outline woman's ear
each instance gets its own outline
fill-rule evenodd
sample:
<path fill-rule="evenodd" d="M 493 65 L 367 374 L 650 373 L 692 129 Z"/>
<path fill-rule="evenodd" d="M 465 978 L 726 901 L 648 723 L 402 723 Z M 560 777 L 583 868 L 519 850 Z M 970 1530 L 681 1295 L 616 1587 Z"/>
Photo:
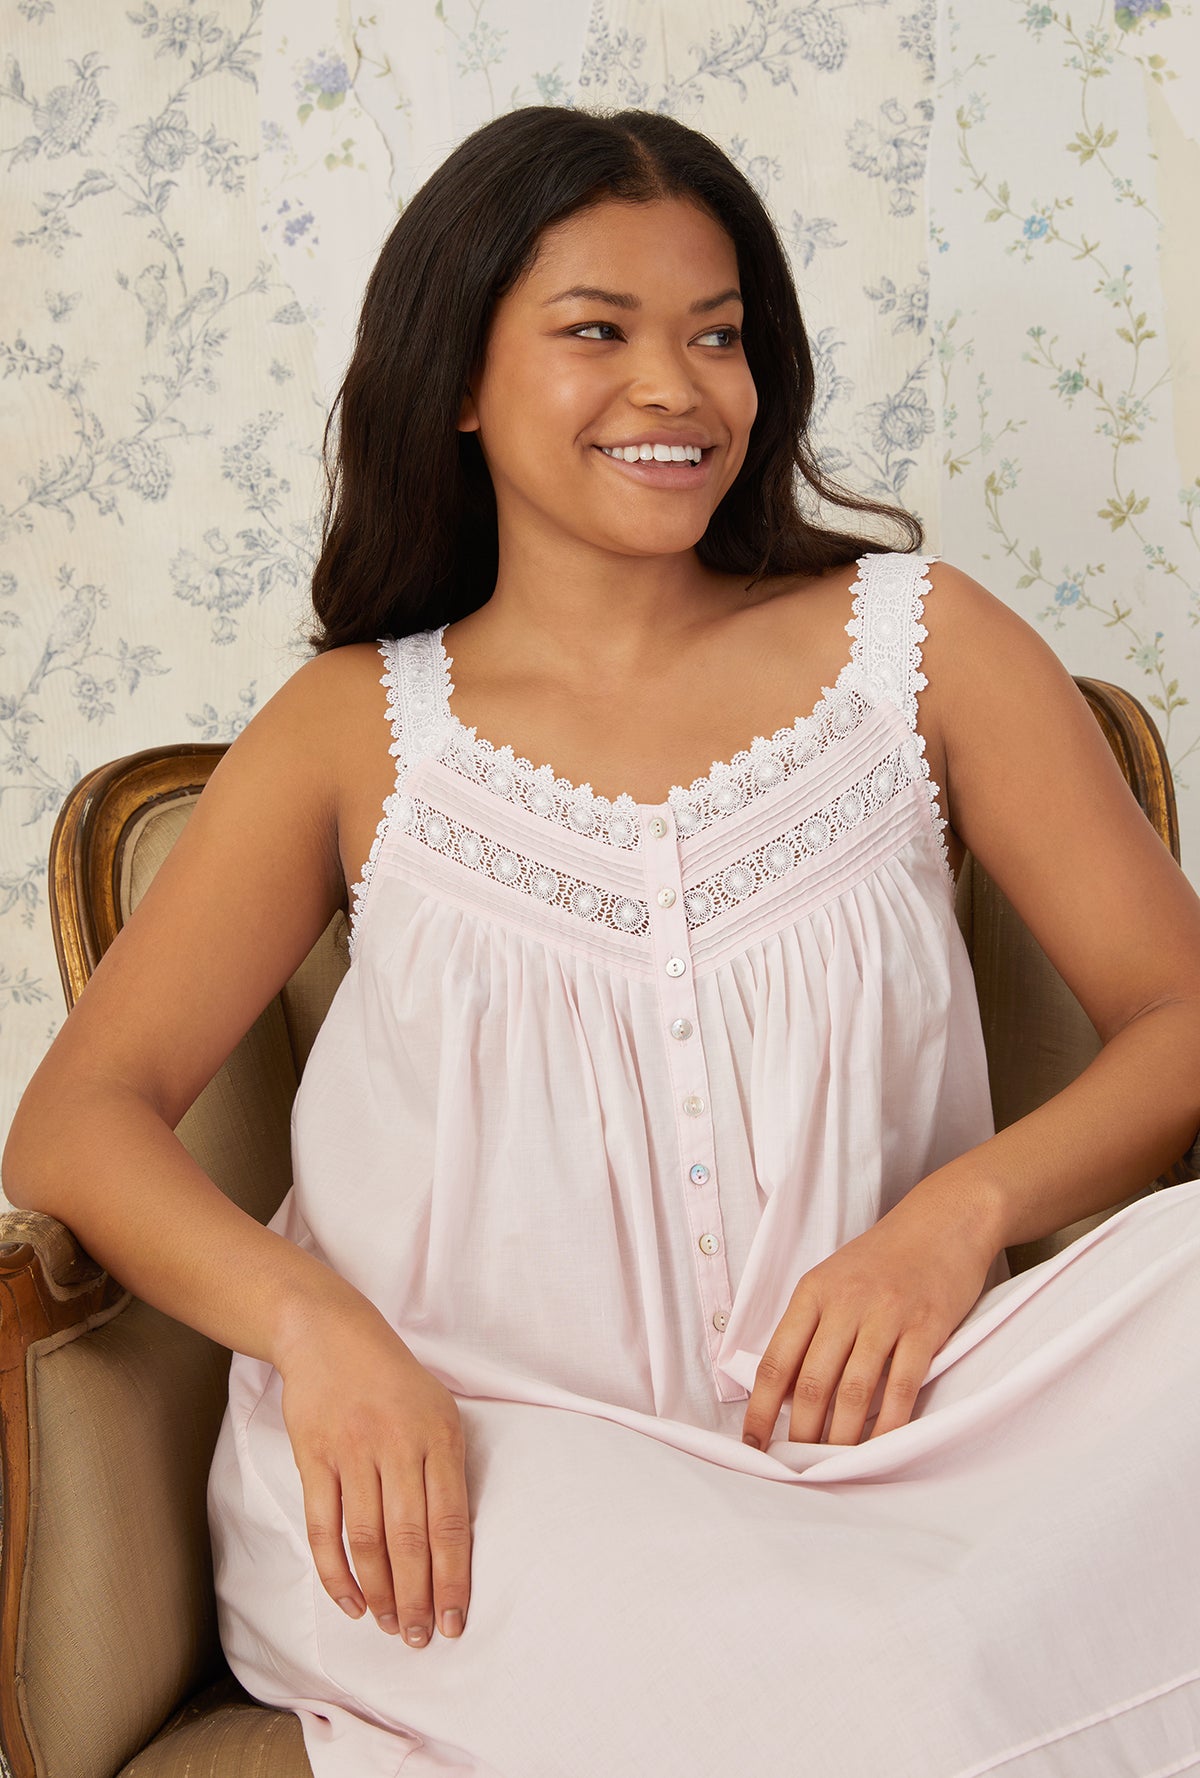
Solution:
<path fill-rule="evenodd" d="M 468 384 L 464 390 L 457 423 L 457 429 L 464 431 L 478 430 L 480 422 L 476 411 L 474 399 Z"/>

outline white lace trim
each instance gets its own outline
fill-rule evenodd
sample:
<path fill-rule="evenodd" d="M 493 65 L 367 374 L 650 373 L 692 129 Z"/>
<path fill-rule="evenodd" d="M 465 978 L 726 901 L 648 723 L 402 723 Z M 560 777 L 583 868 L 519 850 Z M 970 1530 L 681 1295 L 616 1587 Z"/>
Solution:
<path fill-rule="evenodd" d="M 649 931 L 650 910 L 646 900 L 624 895 L 547 865 L 454 818 L 422 798 L 407 793 L 399 798 L 395 817 L 398 829 L 466 868 L 546 904 L 626 935 L 645 936 Z"/>
<path fill-rule="evenodd" d="M 400 800 L 399 786 L 404 774 L 404 758 L 406 751 L 403 716 L 399 694 L 402 677 L 396 638 L 386 638 L 377 643 L 377 651 L 383 658 L 387 669 L 378 681 L 387 688 L 387 710 L 392 737 L 388 753 L 398 761 L 394 788 L 386 798 L 368 858 L 362 868 L 361 878 L 351 888 L 351 911 L 349 923 L 348 948 L 351 959 L 354 954 L 357 933 L 367 895 L 384 837 L 395 814 Z"/>
<path fill-rule="evenodd" d="M 847 662 L 833 687 L 825 687 L 814 711 L 768 737 L 758 736 L 728 762 L 714 761 L 708 774 L 694 780 L 690 787 L 672 786 L 666 799 L 672 810 L 676 832 L 682 838 L 692 837 L 777 786 L 855 730 L 876 698 L 855 664 Z M 637 850 L 641 843 L 639 812 L 642 807 L 626 792 L 613 799 L 594 793 L 589 782 L 580 785 L 556 776 L 550 764 L 535 767 L 508 744 L 497 747 L 459 719 L 448 707 L 451 662 L 441 649 L 450 734 L 440 762 L 497 795 L 570 830 L 621 849 Z"/>
<path fill-rule="evenodd" d="M 850 659 L 807 716 L 719 762 L 689 787 L 672 786 L 667 796 L 678 835 L 685 840 L 775 788 L 854 732 L 882 696 L 901 712 L 913 737 L 799 825 L 696 885 L 685 896 L 688 926 L 698 926 L 826 847 L 912 781 L 925 789 L 944 868 L 951 875 L 942 817 L 917 723 L 917 692 L 928 684 L 921 667 L 924 596 L 932 587 L 924 569 L 937 557 L 869 554 L 859 558 L 847 634 L 852 638 Z M 612 800 L 555 775 L 552 765 L 535 766 L 507 745 L 496 747 L 450 709 L 452 659 L 444 648 L 443 627 L 378 642 L 397 772 L 359 882 L 353 886 L 349 939 L 351 956 L 384 836 L 394 822 L 465 865 L 541 900 L 619 932 L 639 936 L 649 930 L 649 905 L 543 865 L 447 817 L 399 788 L 416 761 L 430 753 L 460 775 L 539 817 L 624 851 L 641 847 L 640 805 L 626 792 Z"/>
<path fill-rule="evenodd" d="M 773 839 L 724 866 L 684 892 L 686 927 L 696 929 L 820 854 L 889 803 L 899 791 L 919 778 L 921 767 L 919 737 L 908 737 L 851 785 L 836 792 L 823 805 Z M 462 822 L 419 796 L 405 793 L 398 798 L 394 818 L 397 828 L 453 862 L 511 889 L 591 923 L 628 936 L 645 937 L 650 931 L 650 907 L 645 899 L 624 895 L 565 871 L 555 869 Z"/>
<path fill-rule="evenodd" d="M 925 755 L 925 738 L 917 732 L 917 693 L 927 687 L 927 678 L 922 669 L 922 644 L 929 635 L 923 621 L 925 595 L 933 589 L 926 568 L 940 557 L 897 554 L 869 554 L 858 560 L 859 575 L 855 585 L 851 618 L 845 630 L 852 639 L 851 657 L 866 677 L 900 711 L 915 736 L 921 772 L 919 780 L 928 797 L 932 824 L 945 872 L 954 882 L 944 833 L 947 825 L 938 800 L 941 788 L 932 779 Z"/>
<path fill-rule="evenodd" d="M 782 833 L 694 885 L 684 895 L 687 927 L 697 928 L 823 852 L 890 802 L 899 791 L 918 778 L 921 764 L 919 737 L 908 737 L 853 784 L 834 794 L 825 804 Z"/>

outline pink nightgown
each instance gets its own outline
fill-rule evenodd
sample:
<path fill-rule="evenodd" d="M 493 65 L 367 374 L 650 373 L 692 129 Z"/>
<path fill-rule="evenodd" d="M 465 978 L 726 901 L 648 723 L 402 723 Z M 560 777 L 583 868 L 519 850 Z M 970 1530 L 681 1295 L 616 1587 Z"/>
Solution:
<path fill-rule="evenodd" d="M 415 1648 L 341 1612 L 316 1579 L 275 1369 L 237 1353 L 208 1492 L 221 1636 L 232 1670 L 251 1693 L 299 1714 L 315 1778 L 982 1778 L 1163 1778 L 1200 1769 L 1200 1182 L 1139 1199 L 1042 1264 L 1012 1278 L 999 1254 L 978 1302 L 933 1359 L 910 1424 L 854 1446 L 788 1442 L 788 1400 L 765 1452 L 739 1441 L 756 1366 L 804 1272 L 888 1211 L 921 1177 L 992 1133 L 985 1053 L 936 800 L 917 725 L 928 557 L 886 552 L 859 559 L 846 664 L 814 710 L 655 806 L 599 796 L 480 738 L 450 710 L 451 666 L 438 628 L 380 642 L 396 776 L 352 909 L 351 959 L 304 1069 L 292 1118 L 294 1183 L 270 1226 L 322 1257 L 371 1299 L 461 1406 L 474 1541 L 465 1633 Z"/>

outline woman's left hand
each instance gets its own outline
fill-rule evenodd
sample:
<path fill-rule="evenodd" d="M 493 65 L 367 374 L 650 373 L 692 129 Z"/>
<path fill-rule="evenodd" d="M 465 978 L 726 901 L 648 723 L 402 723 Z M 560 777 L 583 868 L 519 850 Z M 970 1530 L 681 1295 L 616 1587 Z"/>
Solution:
<path fill-rule="evenodd" d="M 879 1379 L 892 1359 L 872 1438 L 907 1422 L 932 1358 L 977 1301 L 997 1248 L 990 1248 L 986 1230 L 961 1198 L 949 1211 L 944 1192 L 923 1197 L 919 1184 L 881 1219 L 803 1275 L 759 1363 L 743 1426 L 743 1438 L 764 1450 L 775 1435 L 775 1423 L 786 1394 L 793 1392 L 788 1441 L 819 1442 L 831 1400 L 836 1396 L 828 1437 L 830 1444 L 858 1444 Z"/>

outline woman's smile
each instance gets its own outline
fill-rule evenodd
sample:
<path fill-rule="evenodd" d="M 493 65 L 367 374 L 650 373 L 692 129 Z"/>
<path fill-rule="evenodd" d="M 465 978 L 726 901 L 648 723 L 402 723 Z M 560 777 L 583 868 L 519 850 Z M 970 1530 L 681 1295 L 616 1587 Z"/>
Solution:
<path fill-rule="evenodd" d="M 697 491 L 705 488 L 709 480 L 716 447 L 699 447 L 699 461 L 665 459 L 656 453 L 668 448 L 660 444 L 653 455 L 647 457 L 643 445 L 640 455 L 632 460 L 626 455 L 636 447 L 612 447 L 611 451 L 602 446 L 592 446 L 593 451 L 628 481 L 663 490 Z M 674 451 L 682 452 L 683 447 L 675 446 Z"/>

